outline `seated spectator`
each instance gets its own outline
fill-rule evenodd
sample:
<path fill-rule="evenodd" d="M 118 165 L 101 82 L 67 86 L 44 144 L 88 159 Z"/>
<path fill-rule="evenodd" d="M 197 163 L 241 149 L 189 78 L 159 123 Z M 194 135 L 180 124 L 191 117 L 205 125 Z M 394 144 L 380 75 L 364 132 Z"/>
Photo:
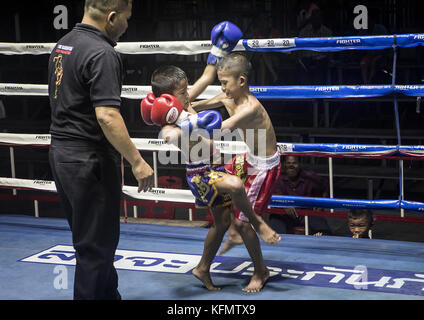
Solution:
<path fill-rule="evenodd" d="M 286 156 L 284 161 L 283 168 L 274 190 L 274 195 L 304 196 L 307 197 L 328 197 L 329 190 L 328 181 L 310 170 L 302 169 L 297 156 Z M 305 221 L 304 216 L 298 216 L 297 212 L 295 208 L 285 208 L 286 214 L 271 214 L 269 217 L 269 224 L 277 233 L 290 233 L 294 227 L 304 226 Z M 308 226 L 311 234 L 318 235 L 331 235 L 331 231 L 325 218 L 317 216 L 310 216 Z"/>
<path fill-rule="evenodd" d="M 368 208 L 363 210 L 350 210 L 348 216 L 348 226 L 351 233 L 351 238 L 372 238 L 371 233 L 374 219 L 372 213 Z"/>

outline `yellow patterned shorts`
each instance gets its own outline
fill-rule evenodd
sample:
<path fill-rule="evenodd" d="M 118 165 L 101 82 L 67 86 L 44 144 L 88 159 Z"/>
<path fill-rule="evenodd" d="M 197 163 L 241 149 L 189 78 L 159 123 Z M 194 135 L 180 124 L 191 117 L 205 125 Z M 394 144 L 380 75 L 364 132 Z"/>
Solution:
<path fill-rule="evenodd" d="M 195 204 L 197 208 L 205 208 L 230 206 L 232 203 L 230 194 L 225 194 L 219 195 L 214 184 L 223 179 L 227 174 L 223 165 L 215 166 L 207 164 L 187 164 L 187 172 L 186 176 L 189 188 L 195 197 Z"/>

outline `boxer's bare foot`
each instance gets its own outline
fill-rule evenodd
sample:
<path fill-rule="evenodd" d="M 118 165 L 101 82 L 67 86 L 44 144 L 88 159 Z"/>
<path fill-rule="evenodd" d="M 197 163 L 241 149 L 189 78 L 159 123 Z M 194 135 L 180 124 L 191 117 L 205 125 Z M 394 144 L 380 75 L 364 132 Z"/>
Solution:
<path fill-rule="evenodd" d="M 212 282 L 209 272 L 205 272 L 201 271 L 196 267 L 197 268 L 193 269 L 192 274 L 203 283 L 206 288 L 210 291 L 217 291 L 222 289 L 220 287 L 216 287 Z"/>
<path fill-rule="evenodd" d="M 249 283 L 246 287 L 242 289 L 242 291 L 250 293 L 255 293 L 260 291 L 263 287 L 269 278 L 269 271 L 267 268 L 266 271 L 259 274 L 255 272 L 252 277 Z"/>
<path fill-rule="evenodd" d="M 259 224 L 257 228 L 255 228 L 256 231 L 262 239 L 264 241 L 269 244 L 274 244 L 280 241 L 281 240 L 281 236 L 277 233 L 262 220 Z"/>
<path fill-rule="evenodd" d="M 237 233 L 238 234 L 234 235 L 229 234 L 221 250 L 218 254 L 219 255 L 221 255 L 227 252 L 234 247 L 243 243 L 243 241 L 240 235 Z"/>

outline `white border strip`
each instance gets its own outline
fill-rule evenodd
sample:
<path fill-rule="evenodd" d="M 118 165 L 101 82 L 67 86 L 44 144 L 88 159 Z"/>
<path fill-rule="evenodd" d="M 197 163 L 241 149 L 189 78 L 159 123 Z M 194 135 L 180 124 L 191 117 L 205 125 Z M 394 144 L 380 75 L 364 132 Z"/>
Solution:
<path fill-rule="evenodd" d="M 0 83 L 0 95 L 15 96 L 48 96 L 48 85 L 28 84 L 6 83 Z M 122 89 L 121 97 L 129 99 L 142 99 L 146 97 L 148 93 L 152 92 L 151 86 L 142 86 L 124 85 Z M 221 93 L 222 93 L 221 86 L 209 86 L 197 99 L 207 99 L 212 98 Z"/>
<path fill-rule="evenodd" d="M 5 133 L 0 133 L 0 145 L 23 146 L 31 146 L 48 147 L 51 142 L 51 136 L 48 134 L 27 134 Z M 173 151 L 177 152 L 181 151 L 179 148 L 172 144 L 168 144 L 162 139 L 153 139 L 131 138 L 132 141 L 138 150 L 149 151 Z M 224 154 L 239 154 L 247 152 L 247 145 L 241 141 L 216 141 L 215 143 L 218 150 Z"/>
<path fill-rule="evenodd" d="M 17 96 L 48 96 L 48 85 L 27 84 L 5 83 L 0 83 L 0 95 Z"/>
<path fill-rule="evenodd" d="M 201 40 L 199 41 L 167 41 L 145 42 L 119 42 L 115 48 L 116 51 L 123 54 L 167 54 L 190 55 L 209 53 L 212 47 L 212 44 L 210 40 Z M 0 54 L 9 55 L 22 55 L 26 54 L 35 55 L 50 54 L 56 45 L 56 43 L 10 43 L 0 42 Z M 243 44 L 243 40 L 240 40 L 234 49 L 234 51 L 245 51 Z"/>
<path fill-rule="evenodd" d="M 171 189 L 159 188 L 153 188 L 151 191 L 138 193 L 138 188 L 131 186 L 123 186 L 123 193 L 135 199 L 145 200 L 160 201 L 174 202 L 185 203 L 195 203 L 195 199 L 193 195 L 190 190 Z"/>
<path fill-rule="evenodd" d="M 56 186 L 54 181 L 38 180 L 19 179 L 13 178 L 6 178 L 0 177 L 0 186 L 2 187 L 22 189 L 33 189 L 37 190 L 53 192 L 57 192 Z"/>
<path fill-rule="evenodd" d="M 24 145 L 30 146 L 34 145 L 39 146 L 49 146 L 51 142 L 51 138 L 50 134 L 25 134 L 5 133 L 0 133 L 0 144 L 4 144 L 16 146 L 26 146 Z"/>
<path fill-rule="evenodd" d="M 54 47 L 55 47 L 56 43 L 6 43 L 2 42 L 0 45 L 0 54 L 11 55 L 21 55 L 28 54 L 35 55 L 50 54 Z"/>
<path fill-rule="evenodd" d="M 138 193 L 138 187 L 130 186 L 123 186 L 123 193 L 135 199 L 145 200 L 175 202 L 186 203 L 194 203 L 195 199 L 190 190 L 154 188 L 151 191 Z M 54 181 L 21 179 L 7 178 L 0 177 L 0 187 L 4 187 L 12 189 L 14 188 L 19 189 L 26 189 L 53 192 L 57 192 L 56 186 Z"/>

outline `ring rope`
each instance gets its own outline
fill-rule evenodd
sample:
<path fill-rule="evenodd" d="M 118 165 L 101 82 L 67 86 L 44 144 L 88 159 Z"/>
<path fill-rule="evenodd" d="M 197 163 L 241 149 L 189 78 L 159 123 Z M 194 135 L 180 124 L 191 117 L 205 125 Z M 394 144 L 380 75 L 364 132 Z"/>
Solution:
<path fill-rule="evenodd" d="M 125 202 L 130 206 L 155 206 L 165 208 L 176 208 L 195 209 L 195 204 L 186 202 L 171 202 L 147 200 L 133 200 L 129 199 Z M 36 200 L 46 202 L 60 202 L 58 195 L 51 196 L 24 194 L 14 195 L 0 194 L 0 200 L 32 201 Z M 312 210 L 303 208 L 296 211 L 299 216 L 318 216 L 332 218 L 340 218 L 347 219 L 348 213 L 344 211 L 337 211 L 333 212 L 321 210 Z M 405 223 L 424 224 L 424 218 L 416 217 L 401 217 L 384 214 L 373 214 L 374 221 L 396 222 Z M 267 208 L 264 213 L 273 214 L 281 214 L 283 213 L 281 208 Z M 124 205 L 123 200 L 120 205 Z"/>
<path fill-rule="evenodd" d="M 394 98 L 398 144 L 396 148 L 396 153 L 400 153 L 401 148 L 399 119 L 396 94 L 398 93 L 395 81 L 396 73 L 397 47 L 414 47 L 424 45 L 424 34 L 408 34 L 406 35 L 382 36 L 348 37 L 315 38 L 275 39 L 261 39 L 241 40 L 234 50 L 238 51 L 277 52 L 286 52 L 296 50 L 309 50 L 326 52 L 346 50 L 376 50 L 393 48 L 394 54 L 392 84 L 383 95 L 393 94 Z M 325 206 L 337 207 L 345 205 L 370 206 L 374 208 L 400 208 L 422 213 L 424 209 L 424 204 L 402 200 L 402 190 L 398 200 L 384 200 L 374 201 L 299 197 L 273 196 L 270 204 L 279 207 L 283 207 L 288 203 L 292 206 L 297 206 L 301 203 L 313 206 L 318 202 Z M 212 44 L 208 41 L 183 42 L 139 43 L 121 43 L 115 48 L 118 52 L 130 54 L 156 54 L 161 53 L 184 54 L 208 53 Z M 0 54 L 49 54 L 53 48 L 52 44 L 22 44 L 0 43 Z M 336 90 L 328 89 L 328 86 L 317 86 L 311 88 L 316 92 L 325 94 L 322 98 L 345 98 L 349 96 L 345 92 L 350 86 L 337 86 Z M 422 88 L 418 86 L 402 86 L 407 92 L 414 91 L 417 97 L 422 97 Z M 380 95 L 383 88 L 374 86 L 358 86 L 356 92 L 368 90 L 380 90 Z M 400 169 L 400 179 L 402 184 L 404 170 Z M 175 50 L 177 45 L 183 45 L 184 49 Z M 309 94 L 308 98 L 316 98 L 316 95 Z M 258 92 L 268 91 L 261 87 Z M 327 87 L 327 89 L 316 90 L 319 87 Z M 341 97 L 339 89 L 344 89 Z M 196 51 L 196 46 L 200 47 L 200 51 Z M 306 89 L 303 85 L 299 90 Z M 43 90 L 42 86 L 37 88 Z M 278 89 L 284 90 L 282 86 Z M 335 91 L 335 95 L 330 94 Z M 364 97 L 358 95 L 354 97 Z"/>
<path fill-rule="evenodd" d="M 391 49 L 395 43 L 399 47 L 408 48 L 420 46 L 424 46 L 424 34 L 403 34 L 399 35 L 367 36 L 331 37 L 303 38 L 249 39 L 244 39 L 240 40 L 233 51 L 275 52 L 288 52 L 296 50 L 309 50 L 325 52 L 329 52 L 349 50 L 376 50 Z M 119 42 L 115 48 L 117 52 L 125 54 L 167 54 L 190 55 L 209 53 L 213 45 L 210 40 L 199 41 L 167 41 L 145 42 Z M 29 54 L 33 55 L 50 54 L 56 44 L 54 43 L 12 43 L 0 42 L 0 54 L 9 55 L 18 55 Z"/>
<path fill-rule="evenodd" d="M 314 207 L 332 209 L 363 209 L 386 210 L 392 210 L 400 208 L 417 213 L 424 213 L 424 203 L 401 200 L 367 200 L 308 197 L 273 195 L 268 206 L 272 208 L 297 207 Z M 124 194 L 134 199 L 156 201 L 186 203 L 194 204 L 195 199 L 190 190 L 185 190 L 165 188 L 154 188 L 150 191 L 142 192 L 138 193 L 138 187 L 124 185 L 122 189 Z M 54 181 L 7 178 L 0 178 L 0 188 L 24 190 L 34 190 L 50 192 L 57 192 Z"/>
<path fill-rule="evenodd" d="M 376 145 L 354 144 L 338 144 L 316 143 L 276 143 L 281 155 L 292 155 L 330 157 L 351 158 L 392 159 L 391 160 L 407 159 L 410 160 L 424 160 L 424 146 L 419 145 L 415 146 L 409 145 Z M 51 138 L 50 134 L 30 134 L 0 133 L 0 145 L 9 146 L 45 147 L 50 147 Z M 130 138 L 139 151 L 149 151 L 166 152 L 170 151 L 177 152 L 182 151 L 176 145 L 168 144 L 162 139 L 154 139 Z M 223 154 L 238 154 L 246 152 L 248 149 L 246 143 L 239 141 L 215 141 L 217 149 Z"/>
<path fill-rule="evenodd" d="M 392 94 L 400 94 L 411 97 L 424 97 L 424 85 L 332 85 L 330 86 L 251 86 L 250 91 L 257 99 L 274 99 L 278 100 L 285 99 L 336 99 L 359 98 L 371 98 L 388 96 Z M 48 85 L 28 84 L 0 83 L 0 95 L 11 96 L 48 96 Z M 122 98 L 133 99 L 139 100 L 145 98 L 151 91 L 151 86 L 135 86 L 125 85 L 122 89 Z M 222 93 L 221 86 L 209 86 L 197 99 L 208 99 Z"/>

